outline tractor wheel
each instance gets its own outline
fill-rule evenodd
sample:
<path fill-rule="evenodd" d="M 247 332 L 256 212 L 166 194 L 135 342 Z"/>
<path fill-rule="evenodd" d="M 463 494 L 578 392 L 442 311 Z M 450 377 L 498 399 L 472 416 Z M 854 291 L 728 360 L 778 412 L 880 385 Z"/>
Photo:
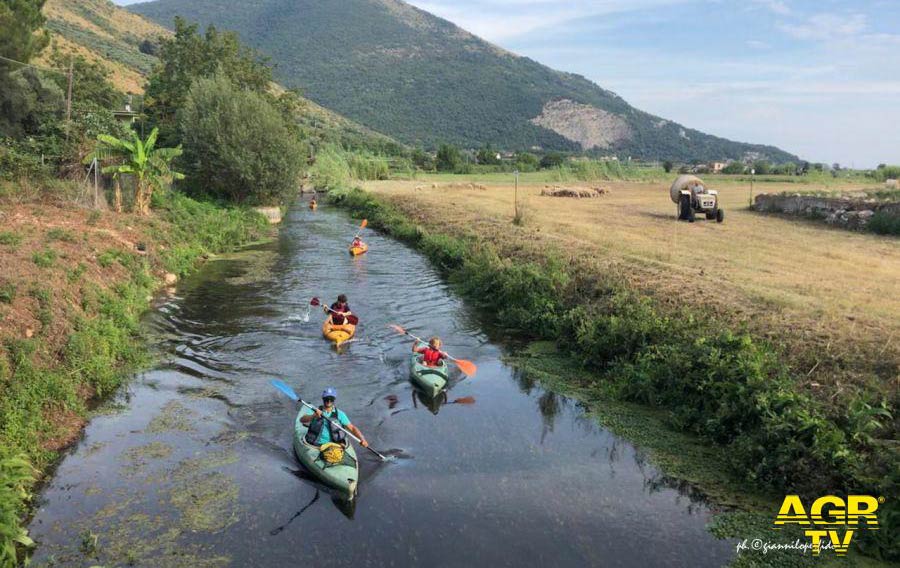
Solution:
<path fill-rule="evenodd" d="M 717 209 L 713 209 L 705 212 L 705 216 L 707 220 L 712 220 L 716 218 L 717 214 Z"/>
<path fill-rule="evenodd" d="M 693 221 L 693 211 L 691 205 L 691 199 L 689 195 L 681 195 L 679 205 L 679 220 Z"/>
<path fill-rule="evenodd" d="M 721 224 L 724 220 L 724 210 L 720 209 L 716 209 L 716 222 Z"/>

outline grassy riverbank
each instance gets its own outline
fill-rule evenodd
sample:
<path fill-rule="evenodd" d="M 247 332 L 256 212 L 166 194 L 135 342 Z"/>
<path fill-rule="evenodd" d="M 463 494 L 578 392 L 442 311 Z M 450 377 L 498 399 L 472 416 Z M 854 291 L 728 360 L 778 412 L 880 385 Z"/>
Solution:
<path fill-rule="evenodd" d="M 148 308 L 153 294 L 164 284 L 173 285 L 175 278 L 189 273 L 206 255 L 228 251 L 267 236 L 270 230 L 264 218 L 255 212 L 195 201 L 174 192 L 155 196 L 152 217 L 87 210 L 72 204 L 74 186 L 57 182 L 30 190 L 24 186 L 7 184 L 0 193 L 0 328 L 0 566 L 15 563 L 14 539 L 27 543 L 19 523 L 26 510 L 30 487 L 65 447 L 78 438 L 94 403 L 113 393 L 128 375 L 148 361 L 149 355 L 140 337 L 139 316 Z"/>
<path fill-rule="evenodd" d="M 633 402 L 664 411 L 668 427 L 699 437 L 720 450 L 729 474 L 754 492 L 771 495 L 790 491 L 813 497 L 827 493 L 867 493 L 890 496 L 897 494 L 898 480 L 894 425 L 883 409 L 893 403 L 867 368 L 843 399 L 823 398 L 803 387 L 806 371 L 793 366 L 790 348 L 775 337 L 754 333 L 751 327 L 735 325 L 736 318 L 724 310 L 699 310 L 651 293 L 621 269 L 604 261 L 603 254 L 575 255 L 576 245 L 541 234 L 540 228 L 516 227 L 508 219 L 504 227 L 494 227 L 487 207 L 470 210 L 468 218 L 444 195 L 443 206 L 416 198 L 414 194 L 393 195 L 356 190 L 332 192 L 332 199 L 383 231 L 414 244 L 432 259 L 468 299 L 497 317 L 498 324 L 512 332 L 535 339 L 554 341 L 589 372 L 584 375 L 593 397 Z M 898 520 L 890 501 L 881 512 L 884 530 L 866 534 L 865 548 L 870 555 L 896 558 L 898 551 L 889 536 Z"/>

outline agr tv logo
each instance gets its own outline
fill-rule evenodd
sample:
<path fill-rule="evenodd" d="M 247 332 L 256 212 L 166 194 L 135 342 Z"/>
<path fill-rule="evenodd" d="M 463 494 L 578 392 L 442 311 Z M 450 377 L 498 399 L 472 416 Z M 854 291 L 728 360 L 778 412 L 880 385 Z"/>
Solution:
<path fill-rule="evenodd" d="M 807 514 L 799 495 L 789 495 L 785 497 L 774 524 L 777 530 L 794 523 L 801 527 L 808 527 L 803 533 L 811 539 L 812 554 L 816 556 L 820 553 L 822 539 L 826 538 L 831 541 L 837 556 L 846 555 L 854 533 L 858 529 L 879 530 L 876 512 L 880 503 L 884 503 L 884 497 L 877 498 L 866 495 L 850 495 L 845 499 L 831 495 L 820 497 L 813 502 Z M 838 528 L 844 527 L 843 536 Z"/>

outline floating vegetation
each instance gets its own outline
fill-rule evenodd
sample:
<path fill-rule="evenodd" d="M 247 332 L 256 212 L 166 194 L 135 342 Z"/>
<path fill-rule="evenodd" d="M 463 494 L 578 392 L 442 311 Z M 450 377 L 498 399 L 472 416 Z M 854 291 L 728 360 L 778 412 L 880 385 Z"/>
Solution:
<path fill-rule="evenodd" d="M 181 512 L 181 524 L 187 529 L 193 531 L 218 532 L 234 524 L 238 519 L 237 501 L 238 497 L 238 486 L 232 478 L 219 472 L 209 472 L 178 481 L 171 490 L 169 502 Z"/>
<path fill-rule="evenodd" d="M 170 401 L 161 409 L 160 413 L 151 420 L 146 430 L 147 433 L 160 433 L 168 431 L 178 431 L 189 432 L 194 430 L 191 420 L 195 413 L 179 403 L 175 401 Z"/>
<path fill-rule="evenodd" d="M 168 445 L 157 441 L 141 446 L 134 447 L 123 452 L 122 456 L 129 461 L 128 465 L 122 468 L 123 473 L 127 475 L 135 475 L 143 471 L 148 464 L 153 460 L 162 460 L 171 456 L 173 449 Z"/>

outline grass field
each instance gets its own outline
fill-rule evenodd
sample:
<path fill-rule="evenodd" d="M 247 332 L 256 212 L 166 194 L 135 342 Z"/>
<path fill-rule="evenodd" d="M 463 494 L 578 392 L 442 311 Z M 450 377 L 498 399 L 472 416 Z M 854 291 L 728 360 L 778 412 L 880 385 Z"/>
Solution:
<path fill-rule="evenodd" d="M 692 224 L 675 221 L 675 205 L 668 199 L 669 180 L 635 182 L 563 183 L 567 187 L 605 187 L 611 193 L 594 199 L 540 197 L 541 188 L 556 184 L 544 175 L 520 178 L 519 197 L 526 216 L 524 226 L 514 226 L 514 188 L 511 175 L 493 174 L 484 177 L 434 176 L 407 181 L 367 182 L 365 188 L 389 199 L 422 222 L 443 222 L 450 233 L 476 232 L 507 248 L 532 257 L 551 249 L 566 257 L 590 258 L 599 270 L 614 270 L 665 304 L 689 303 L 701 311 L 710 310 L 782 346 L 793 366 L 807 374 L 809 389 L 825 386 L 840 393 L 843 382 L 879 382 L 879 391 L 897 390 L 896 378 L 890 379 L 900 357 L 900 293 L 900 240 L 844 231 L 805 221 L 758 214 L 749 210 L 750 184 L 740 179 L 712 177 L 708 180 L 718 187 L 726 216 L 723 225 L 703 220 Z M 797 183 L 755 183 L 754 192 L 798 191 Z M 865 188 L 863 183 L 831 182 L 828 190 Z"/>

